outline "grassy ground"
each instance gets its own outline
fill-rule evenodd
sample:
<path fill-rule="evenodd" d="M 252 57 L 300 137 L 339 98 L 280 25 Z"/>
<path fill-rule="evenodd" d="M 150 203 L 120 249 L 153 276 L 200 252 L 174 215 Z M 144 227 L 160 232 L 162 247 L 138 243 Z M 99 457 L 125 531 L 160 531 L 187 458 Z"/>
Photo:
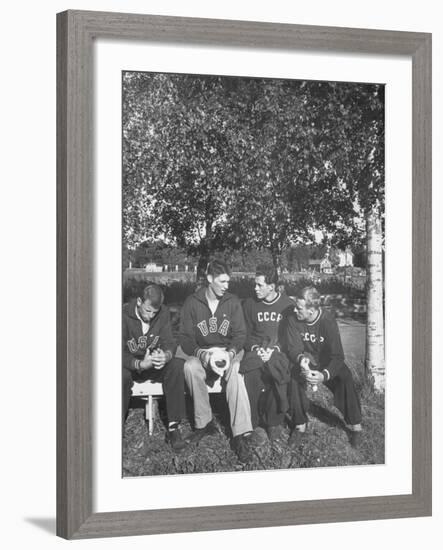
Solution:
<path fill-rule="evenodd" d="M 144 417 L 144 403 L 134 401 L 125 424 L 123 442 L 123 476 L 179 474 L 247 470 L 260 470 L 372 464 L 384 463 L 384 395 L 376 394 L 364 381 L 363 365 L 364 349 L 364 325 L 354 320 L 341 320 L 339 324 L 347 361 L 353 373 L 362 403 L 364 433 L 360 447 L 356 450 L 349 445 L 348 437 L 340 414 L 332 405 L 332 394 L 324 387 L 320 386 L 318 392 L 310 394 L 311 403 L 308 433 L 297 450 L 291 451 L 286 444 L 290 429 L 285 428 L 285 436 L 281 441 L 267 442 L 255 451 L 252 462 L 246 465 L 240 464 L 230 446 L 229 418 L 224 396 L 220 394 L 211 394 L 211 402 L 219 431 L 217 435 L 205 438 L 196 446 L 190 446 L 179 454 L 174 454 L 165 440 L 165 413 L 162 399 L 157 402 L 157 418 L 153 435 L 149 437 Z M 184 434 L 191 432 L 191 426 L 188 420 L 183 427 Z M 188 402 L 189 411 L 188 418 L 192 418 L 192 404 Z"/>

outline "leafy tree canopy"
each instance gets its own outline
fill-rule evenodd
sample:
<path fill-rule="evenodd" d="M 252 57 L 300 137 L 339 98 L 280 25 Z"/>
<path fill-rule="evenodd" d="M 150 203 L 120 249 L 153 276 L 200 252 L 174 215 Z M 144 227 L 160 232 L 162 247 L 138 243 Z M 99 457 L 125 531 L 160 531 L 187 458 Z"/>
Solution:
<path fill-rule="evenodd" d="M 383 211 L 384 183 L 384 87 L 377 85 L 229 77 L 160 74 L 125 72 L 123 78 L 123 199 L 124 241 L 131 249 L 147 239 L 162 239 L 206 260 L 214 252 L 224 250 L 243 251 L 253 248 L 268 250 L 276 266 L 280 264 L 284 250 L 295 244 L 313 242 L 318 231 L 322 230 L 326 241 L 343 245 L 360 242 L 364 232 L 363 220 L 367 210 L 375 205 Z"/>

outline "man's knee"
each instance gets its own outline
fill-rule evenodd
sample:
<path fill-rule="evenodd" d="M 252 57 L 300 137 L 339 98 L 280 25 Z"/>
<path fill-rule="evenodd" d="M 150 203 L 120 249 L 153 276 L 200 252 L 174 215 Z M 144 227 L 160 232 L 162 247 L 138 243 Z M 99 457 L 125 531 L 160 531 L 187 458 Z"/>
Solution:
<path fill-rule="evenodd" d="M 354 382 L 353 377 L 351 371 L 347 365 L 344 365 L 340 370 L 338 373 L 337 378 L 346 386 L 350 384 L 352 385 Z"/>
<path fill-rule="evenodd" d="M 201 362 L 197 357 L 189 357 L 184 364 L 184 373 L 186 378 L 200 377 L 205 378 L 206 374 Z"/>
<path fill-rule="evenodd" d="M 234 359 L 229 368 L 226 372 L 224 376 L 228 389 L 230 387 L 235 387 L 240 384 L 244 384 L 244 380 L 243 376 L 240 372 L 240 360 Z"/>
<path fill-rule="evenodd" d="M 238 375 L 239 373 L 240 366 L 240 362 L 238 359 L 234 359 L 231 364 L 228 370 L 229 373 L 234 375 Z"/>
<path fill-rule="evenodd" d="M 256 388 L 262 388 L 263 386 L 262 374 L 263 374 L 262 368 L 261 364 L 260 367 L 252 370 L 246 371 L 243 375 L 246 386 L 249 390 L 253 390 Z"/>
<path fill-rule="evenodd" d="M 176 358 L 172 358 L 166 365 L 164 374 L 165 380 L 179 379 L 183 379 L 184 367 L 184 363 L 185 363 L 183 359 Z"/>

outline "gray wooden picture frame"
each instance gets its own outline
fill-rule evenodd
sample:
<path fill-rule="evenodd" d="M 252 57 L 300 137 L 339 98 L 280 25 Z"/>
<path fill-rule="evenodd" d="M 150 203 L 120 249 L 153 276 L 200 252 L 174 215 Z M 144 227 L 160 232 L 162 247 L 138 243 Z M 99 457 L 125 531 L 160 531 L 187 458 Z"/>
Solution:
<path fill-rule="evenodd" d="M 57 364 L 57 535 L 69 539 L 259 527 L 422 516 L 431 515 L 431 34 L 420 33 L 175 17 L 82 11 L 67 11 L 57 15 Z M 239 46 L 408 56 L 412 61 L 413 172 L 412 301 L 412 493 L 389 496 L 318 500 L 104 513 L 93 513 L 92 453 L 93 449 L 92 426 L 93 378 L 92 374 L 93 290 L 93 164 L 93 43 L 96 38 Z"/>

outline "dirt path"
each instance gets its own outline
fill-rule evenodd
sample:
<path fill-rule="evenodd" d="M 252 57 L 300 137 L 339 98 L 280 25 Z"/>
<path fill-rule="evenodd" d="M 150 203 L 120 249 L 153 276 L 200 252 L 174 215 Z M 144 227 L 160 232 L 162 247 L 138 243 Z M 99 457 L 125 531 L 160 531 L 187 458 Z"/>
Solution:
<path fill-rule="evenodd" d="M 354 364 L 358 362 L 363 362 L 365 357 L 365 333 L 366 327 L 364 323 L 348 318 L 343 319 L 337 319 L 338 323 L 346 359 L 350 363 Z"/>

